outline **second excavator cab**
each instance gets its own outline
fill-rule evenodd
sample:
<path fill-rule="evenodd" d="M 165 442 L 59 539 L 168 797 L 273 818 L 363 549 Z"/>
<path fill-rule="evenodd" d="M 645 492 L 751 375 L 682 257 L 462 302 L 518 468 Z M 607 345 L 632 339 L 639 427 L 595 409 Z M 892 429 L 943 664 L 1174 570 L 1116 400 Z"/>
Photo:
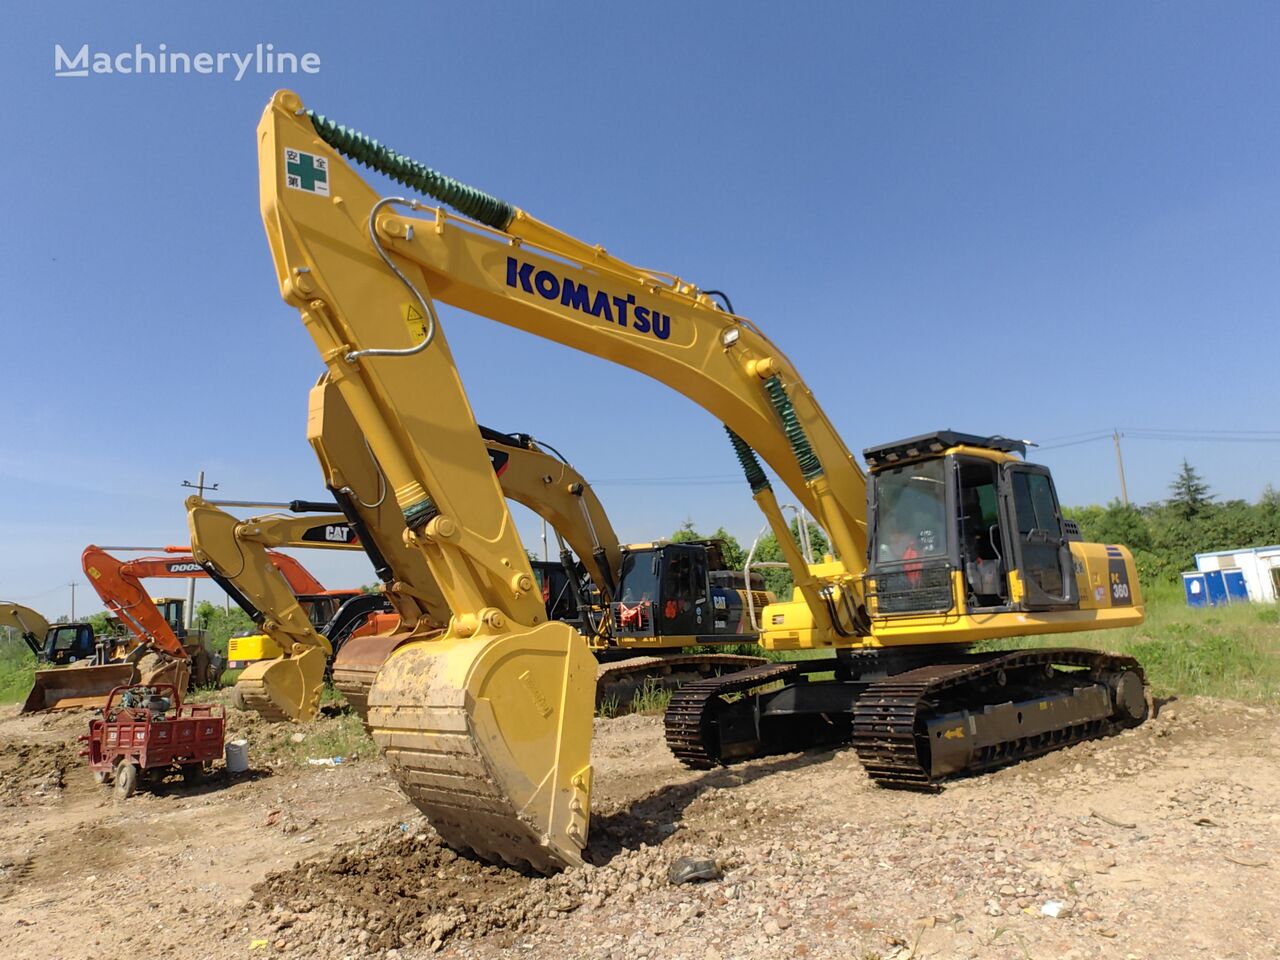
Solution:
<path fill-rule="evenodd" d="M 618 598 L 611 606 L 615 637 L 642 640 L 652 638 L 657 645 L 667 645 L 681 638 L 681 643 L 703 643 L 748 642 L 755 639 L 754 634 L 745 632 L 746 590 L 753 590 L 757 610 L 773 600 L 758 573 L 753 575 L 749 586 L 742 572 L 725 567 L 722 542 L 714 540 L 673 543 L 661 542 L 624 547 Z"/>

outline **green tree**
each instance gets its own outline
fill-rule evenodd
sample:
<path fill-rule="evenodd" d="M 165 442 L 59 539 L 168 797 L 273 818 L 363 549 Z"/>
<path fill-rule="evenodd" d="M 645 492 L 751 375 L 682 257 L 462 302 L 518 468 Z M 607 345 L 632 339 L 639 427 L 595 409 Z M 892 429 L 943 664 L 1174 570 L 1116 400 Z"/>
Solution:
<path fill-rule="evenodd" d="M 690 517 L 671 535 L 670 540 L 675 543 L 681 543 L 704 540 L 721 540 L 724 560 L 727 567 L 740 570 L 745 562 L 746 552 L 736 537 L 721 526 L 708 536 L 697 531 Z"/>
<path fill-rule="evenodd" d="M 114 627 L 111 615 L 104 611 L 101 611 L 84 618 L 84 621 L 91 625 L 96 636 L 103 636 L 108 635 L 113 631 Z"/>
<path fill-rule="evenodd" d="M 258 630 L 252 619 L 237 606 L 232 606 L 229 611 L 218 605 L 202 600 L 197 603 L 195 614 L 196 622 L 204 633 L 206 647 L 216 652 L 226 653 L 228 638 L 240 633 L 251 632 Z"/>
<path fill-rule="evenodd" d="M 766 583 L 766 588 L 775 594 L 780 600 L 790 600 L 794 581 L 790 569 L 786 567 L 763 567 L 758 569 Z M 771 531 L 761 538 L 756 548 L 754 560 L 772 562 L 782 562 L 784 558 L 776 536 Z M 820 561 L 824 555 L 830 552 L 830 544 L 823 530 L 814 521 L 807 521 L 810 543 L 815 561 Z M 793 518 L 789 526 L 791 536 L 798 546 L 801 542 L 798 519 Z"/>
<path fill-rule="evenodd" d="M 1179 473 L 1170 485 L 1171 495 L 1167 503 L 1180 513 L 1184 518 L 1189 519 L 1203 512 L 1213 499 L 1209 486 L 1198 474 L 1184 457 Z"/>

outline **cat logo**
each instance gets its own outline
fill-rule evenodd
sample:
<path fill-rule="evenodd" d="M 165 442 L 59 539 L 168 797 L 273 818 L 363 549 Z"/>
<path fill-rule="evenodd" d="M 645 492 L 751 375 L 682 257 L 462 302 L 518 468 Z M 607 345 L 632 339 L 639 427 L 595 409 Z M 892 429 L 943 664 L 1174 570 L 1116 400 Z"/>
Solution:
<path fill-rule="evenodd" d="M 358 544 L 359 540 L 355 530 L 348 523 L 339 523 L 337 524 L 319 524 L 310 528 L 301 536 L 301 540 L 308 542 L 350 545 Z"/>
<path fill-rule="evenodd" d="M 963 739 L 965 735 L 963 724 L 947 730 L 943 733 L 943 737 L 948 740 L 955 739 Z"/>

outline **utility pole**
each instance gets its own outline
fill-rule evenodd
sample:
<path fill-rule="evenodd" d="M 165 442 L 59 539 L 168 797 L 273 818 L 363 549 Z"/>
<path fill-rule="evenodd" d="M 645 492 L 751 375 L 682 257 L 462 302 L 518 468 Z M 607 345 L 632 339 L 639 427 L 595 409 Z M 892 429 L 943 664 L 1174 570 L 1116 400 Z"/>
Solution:
<path fill-rule="evenodd" d="M 185 618 L 187 630 L 192 629 L 194 621 L 195 578 L 189 578 Z M 182 481 L 181 487 L 195 489 L 202 499 L 206 489 L 213 491 L 218 490 L 218 484 L 205 485 L 205 472 L 202 468 L 198 475 L 198 481 L 194 484 L 186 480 Z"/>
<path fill-rule="evenodd" d="M 1129 506 L 1129 499 L 1127 495 L 1127 490 L 1120 441 L 1120 435 L 1117 428 L 1113 428 L 1113 437 L 1117 460 L 1123 502 L 1126 507 Z"/>
<path fill-rule="evenodd" d="M 71 590 L 71 608 L 70 619 L 73 624 L 76 620 L 75 605 L 75 591 L 78 584 L 73 581 L 68 584 Z"/>

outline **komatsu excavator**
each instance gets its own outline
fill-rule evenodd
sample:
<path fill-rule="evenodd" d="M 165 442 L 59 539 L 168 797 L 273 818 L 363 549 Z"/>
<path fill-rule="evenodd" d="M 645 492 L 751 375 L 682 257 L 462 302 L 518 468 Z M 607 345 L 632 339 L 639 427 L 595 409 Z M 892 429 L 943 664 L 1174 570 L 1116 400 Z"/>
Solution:
<path fill-rule="evenodd" d="M 671 275 L 638 268 L 306 109 L 295 93 L 275 94 L 258 128 L 261 206 L 281 294 L 300 316 L 384 473 L 387 491 L 402 512 L 405 542 L 421 552 L 453 615 L 443 635 L 418 630 L 390 654 L 369 692 L 369 721 L 402 787 L 447 842 L 486 857 L 549 871 L 580 862 L 589 826 L 594 662 L 574 628 L 547 619 L 528 560 L 492 471 L 433 299 L 640 371 L 690 398 L 723 422 L 755 499 L 774 530 L 796 584 L 792 599 L 765 608 L 761 644 L 775 650 L 825 649 L 832 659 L 756 667 L 697 685 L 668 714 L 668 741 L 690 762 L 703 765 L 780 746 L 794 750 L 842 726 L 872 776 L 885 785 L 929 787 L 948 774 L 982 769 L 1142 722 L 1146 714 L 1144 672 L 1134 659 L 1067 647 L 972 654 L 975 641 L 1133 625 L 1144 618 L 1132 556 L 1123 546 L 1084 543 L 1062 516 L 1049 472 L 1022 460 L 1023 445 L 1001 438 L 942 431 L 866 449 L 867 477 L 788 358 L 724 298 Z M 808 565 L 789 533 L 761 458 L 828 534 L 834 554 Z M 460 212 L 376 192 L 353 168 L 362 164 Z"/>

